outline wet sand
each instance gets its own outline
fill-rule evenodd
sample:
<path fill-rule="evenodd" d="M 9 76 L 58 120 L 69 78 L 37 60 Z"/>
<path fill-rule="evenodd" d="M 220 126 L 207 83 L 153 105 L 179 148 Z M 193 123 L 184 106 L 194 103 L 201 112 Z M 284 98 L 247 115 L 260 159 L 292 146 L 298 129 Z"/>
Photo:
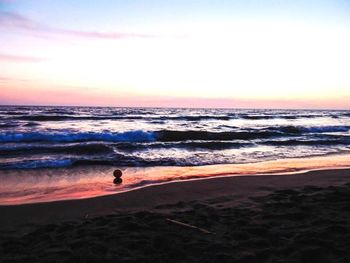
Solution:
<path fill-rule="evenodd" d="M 241 176 L 213 178 L 156 185 L 124 193 L 87 199 L 9 206 L 0 206 L 0 262 L 179 262 L 350 262 L 350 169 L 344 169 L 315 171 L 295 174 Z"/>
<path fill-rule="evenodd" d="M 336 154 L 322 156 L 315 156 L 307 158 L 294 158 L 266 161 L 254 163 L 229 164 L 225 164 L 202 166 L 193 166 L 183 167 L 177 166 L 165 167 L 149 167 L 127 168 L 108 166 L 80 166 L 72 168 L 43 169 L 25 170 L 10 170 L 0 171 L 0 205 L 12 205 L 41 202 L 47 202 L 63 200 L 81 199 L 113 194 L 132 190 L 151 185 L 183 180 L 225 176 L 238 176 L 276 174 L 296 172 L 325 169 L 336 169 L 350 167 L 350 153 Z M 123 169 L 123 183 L 118 186 L 113 183 L 113 171 L 117 168 Z"/>

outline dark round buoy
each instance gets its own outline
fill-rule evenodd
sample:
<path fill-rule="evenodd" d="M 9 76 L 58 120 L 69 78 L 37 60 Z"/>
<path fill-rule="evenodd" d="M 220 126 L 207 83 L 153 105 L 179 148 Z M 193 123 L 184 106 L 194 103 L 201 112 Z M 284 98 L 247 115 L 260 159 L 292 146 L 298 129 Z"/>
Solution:
<path fill-rule="evenodd" d="M 122 171 L 118 169 L 116 169 L 113 173 L 114 177 L 117 178 L 121 178 L 122 176 Z"/>
<path fill-rule="evenodd" d="M 115 178 L 113 181 L 114 184 L 121 184 L 122 183 L 122 179 L 120 178 Z"/>

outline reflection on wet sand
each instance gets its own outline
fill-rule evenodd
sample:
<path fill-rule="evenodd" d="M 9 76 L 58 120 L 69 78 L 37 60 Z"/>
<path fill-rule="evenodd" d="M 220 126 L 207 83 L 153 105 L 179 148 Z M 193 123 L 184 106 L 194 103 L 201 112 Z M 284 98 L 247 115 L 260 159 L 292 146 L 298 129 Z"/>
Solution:
<path fill-rule="evenodd" d="M 171 181 L 195 179 L 220 176 L 231 176 L 263 174 L 280 173 L 290 173 L 316 169 L 339 168 L 350 167 L 350 155 L 344 154 L 307 158 L 296 158 L 245 164 L 212 165 L 208 166 L 188 167 L 162 167 L 140 168 L 121 168 L 123 175 L 123 182 L 120 184 L 113 184 L 113 172 L 116 167 L 104 166 L 95 166 L 68 168 L 49 169 L 13 171 L 9 170 L 0 172 L 0 205 L 18 204 L 53 201 L 58 200 L 79 199 L 118 193 L 150 185 L 163 183 Z"/>

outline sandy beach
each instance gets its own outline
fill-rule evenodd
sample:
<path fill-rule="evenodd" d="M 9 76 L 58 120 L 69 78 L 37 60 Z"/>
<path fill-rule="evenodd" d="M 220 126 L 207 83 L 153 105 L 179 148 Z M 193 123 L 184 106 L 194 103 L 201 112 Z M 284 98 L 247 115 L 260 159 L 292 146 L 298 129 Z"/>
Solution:
<path fill-rule="evenodd" d="M 0 206 L 0 256 L 1 262 L 188 262 L 349 262 L 350 256 L 349 231 L 350 169 L 334 169 L 292 174 L 260 175 L 224 177 L 178 182 L 151 186 L 124 193 L 86 199 L 10 206 Z"/>

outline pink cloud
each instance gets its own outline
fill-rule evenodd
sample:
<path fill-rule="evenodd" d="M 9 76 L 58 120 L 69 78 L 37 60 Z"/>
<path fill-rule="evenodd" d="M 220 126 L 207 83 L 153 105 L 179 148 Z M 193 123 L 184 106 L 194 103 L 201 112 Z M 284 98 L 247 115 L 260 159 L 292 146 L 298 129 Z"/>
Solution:
<path fill-rule="evenodd" d="M 61 35 L 77 37 L 83 38 L 106 39 L 114 39 L 137 38 L 152 38 L 157 37 L 156 35 L 146 34 L 131 33 L 111 32 L 85 31 L 79 30 L 65 29 L 52 27 L 41 23 L 23 16 L 19 14 L 8 12 L 0 12 L 0 27 L 7 29 L 16 29 L 29 32 L 33 32 L 42 34 L 43 36 L 55 34 L 56 35 Z"/>
<path fill-rule="evenodd" d="M 108 39 L 113 39 L 132 38 L 151 38 L 156 37 L 156 36 L 144 34 L 126 33 L 111 33 L 99 32 L 79 31 L 69 30 L 59 29 L 55 29 L 54 33 L 69 35 L 79 37 L 95 38 Z"/>
<path fill-rule="evenodd" d="M 17 28 L 27 30 L 43 30 L 43 26 L 36 22 L 25 17 L 15 13 L 5 12 L 1 12 L 0 15 L 0 23 L 1 27 L 6 28 Z"/>
<path fill-rule="evenodd" d="M 44 61 L 47 59 L 37 57 L 25 56 L 12 55 L 6 54 L 0 54 L 0 61 L 20 62 L 30 62 L 35 63 Z"/>

